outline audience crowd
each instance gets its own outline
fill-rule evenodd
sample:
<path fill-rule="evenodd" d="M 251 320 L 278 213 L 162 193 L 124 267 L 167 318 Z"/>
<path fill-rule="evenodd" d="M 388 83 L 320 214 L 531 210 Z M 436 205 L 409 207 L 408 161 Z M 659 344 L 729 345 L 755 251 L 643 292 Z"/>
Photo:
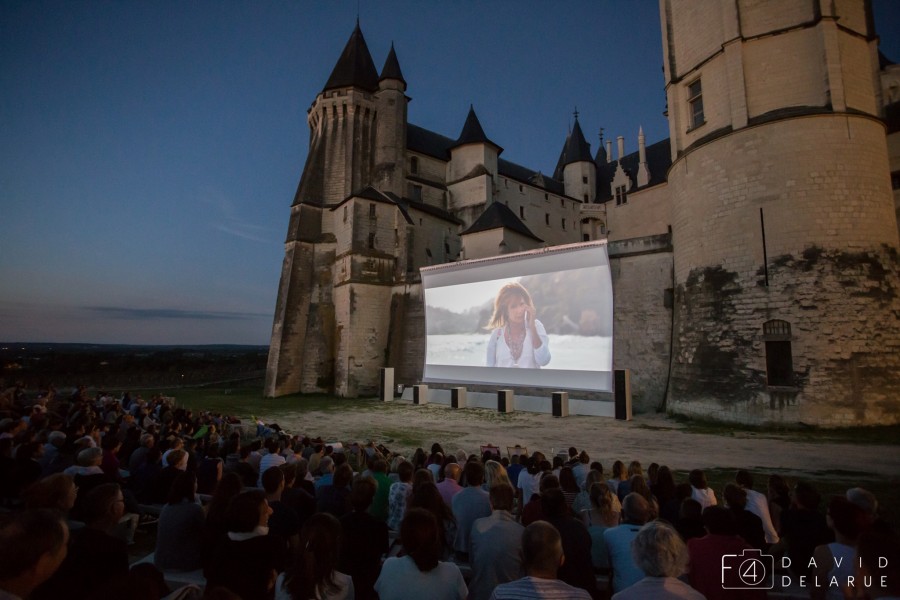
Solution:
<path fill-rule="evenodd" d="M 517 446 L 504 456 L 497 448 L 448 452 L 437 443 L 404 457 L 375 442 L 331 442 L 287 433 L 277 425 L 254 422 L 251 427 L 225 415 L 177 408 L 172 398 L 87 393 L 83 386 L 66 396 L 51 388 L 34 397 L 14 387 L 0 397 L 0 598 L 159 598 L 323 599 L 387 599 L 652 598 L 695 599 L 765 598 L 772 577 L 799 581 L 813 599 L 900 597 L 900 544 L 893 528 L 879 514 L 877 498 L 861 487 L 824 501 L 812 483 L 769 475 L 756 490 L 759 477 L 741 469 L 722 490 L 710 488 L 703 470 L 692 470 L 682 482 L 665 464 L 615 461 L 607 469 L 577 447 L 552 457 Z M 752 586 L 729 557 L 775 556 L 772 572 Z M 156 532 L 153 556 L 129 566 L 128 548 L 136 529 Z M 190 572 L 201 583 L 172 589 L 166 583 Z"/>

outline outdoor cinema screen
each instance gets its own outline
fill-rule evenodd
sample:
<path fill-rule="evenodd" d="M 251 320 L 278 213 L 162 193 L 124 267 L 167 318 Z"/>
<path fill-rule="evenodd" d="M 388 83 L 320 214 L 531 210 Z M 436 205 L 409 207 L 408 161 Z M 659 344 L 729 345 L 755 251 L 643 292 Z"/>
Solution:
<path fill-rule="evenodd" d="M 602 391 L 613 391 L 612 367 L 613 301 L 610 270 L 606 243 L 601 241 L 561 246 L 485 259 L 472 260 L 422 268 L 426 315 L 426 351 L 423 381 Z"/>

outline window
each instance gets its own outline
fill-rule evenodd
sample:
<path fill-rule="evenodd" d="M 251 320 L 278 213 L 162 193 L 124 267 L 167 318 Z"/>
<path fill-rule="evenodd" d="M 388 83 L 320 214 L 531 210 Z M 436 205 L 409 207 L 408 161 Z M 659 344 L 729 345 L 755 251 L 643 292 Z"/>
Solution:
<path fill-rule="evenodd" d="M 582 182 L 583 184 L 587 184 L 588 182 L 588 177 L 586 176 L 582 176 Z"/>
<path fill-rule="evenodd" d="M 583 237 L 583 241 L 586 242 L 590 241 L 590 235 L 586 233 L 585 233 L 581 236 Z"/>
<path fill-rule="evenodd" d="M 566 220 L 565 218 L 562 218 L 561 223 L 562 229 L 565 230 L 566 230 L 567 227 Z"/>
<path fill-rule="evenodd" d="M 583 198 L 584 203 L 588 203 L 589 202 L 589 198 L 588 194 L 585 194 L 584 193 Z"/>
<path fill-rule="evenodd" d="M 520 193 L 524 193 L 524 189 L 523 185 L 519 184 L 521 185 L 518 186 L 519 188 Z"/>
<path fill-rule="evenodd" d="M 371 219 L 375 219 L 376 217 L 376 204 L 374 203 L 370 203 L 369 210 L 369 218 Z"/>
<path fill-rule="evenodd" d="M 524 220 L 525 218 L 525 214 L 524 207 L 519 206 L 521 207 L 519 207 L 520 218 Z"/>
<path fill-rule="evenodd" d="M 616 205 L 622 205 L 627 203 L 627 194 L 626 185 L 616 186 L 615 191 Z"/>
<path fill-rule="evenodd" d="M 345 222 L 345 224 L 348 220 L 348 206 L 345 205 L 343 208 L 343 222 Z"/>
<path fill-rule="evenodd" d="M 563 208 L 567 207 L 566 206 L 565 200 L 564 198 L 560 198 L 561 206 Z"/>
<path fill-rule="evenodd" d="M 765 342 L 767 386 L 790 386 L 794 384 L 793 377 L 791 343 L 791 328 L 788 322 L 781 320 L 770 320 L 763 324 L 763 338 Z"/>
<path fill-rule="evenodd" d="M 544 196 L 545 201 L 549 201 L 549 194 L 545 193 Z"/>
<path fill-rule="evenodd" d="M 891 177 L 892 189 L 896 190 L 900 189 L 900 171 L 895 171 L 891 173 Z"/>
<path fill-rule="evenodd" d="M 545 225 L 549 226 L 550 224 L 550 217 L 549 213 L 546 213 L 545 216 Z"/>
<path fill-rule="evenodd" d="M 688 85 L 688 102 L 690 110 L 690 128 L 692 129 L 700 126 L 705 122 L 703 105 L 701 80 L 697 79 L 692 83 Z"/>
<path fill-rule="evenodd" d="M 422 201 L 422 189 L 423 189 L 421 185 L 409 184 L 408 187 L 408 193 L 410 200 L 420 202 Z"/>
<path fill-rule="evenodd" d="M 410 157 L 410 173 L 413 174 L 417 174 L 419 165 L 418 164 L 418 157 L 414 156 Z"/>
<path fill-rule="evenodd" d="M 369 249 L 375 249 L 375 241 L 376 235 L 374 232 L 369 234 L 368 239 L 368 245 Z"/>

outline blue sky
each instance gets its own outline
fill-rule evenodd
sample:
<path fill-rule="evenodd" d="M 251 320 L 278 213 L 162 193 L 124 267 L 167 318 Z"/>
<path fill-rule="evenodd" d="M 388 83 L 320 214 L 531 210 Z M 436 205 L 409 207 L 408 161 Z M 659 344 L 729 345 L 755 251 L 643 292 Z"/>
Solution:
<path fill-rule="evenodd" d="M 0 341 L 160 344 L 238 343 L 268 344 L 290 206 L 306 156 L 306 111 L 325 83 L 355 24 L 358 2 L 125 1 L 0 2 Z M 658 5 L 655 0 L 431 2 L 390 0 L 359 3 L 360 25 L 379 70 L 393 41 L 408 87 L 410 121 L 455 139 L 472 103 L 488 136 L 505 148 L 504 158 L 547 173 L 552 171 L 577 105 L 582 129 L 596 152 L 600 126 L 608 137 L 626 136 L 626 152 L 635 151 L 638 126 L 643 126 L 649 144 L 667 137 Z M 900 2 L 876 0 L 876 23 L 886 55 L 900 61 Z"/>

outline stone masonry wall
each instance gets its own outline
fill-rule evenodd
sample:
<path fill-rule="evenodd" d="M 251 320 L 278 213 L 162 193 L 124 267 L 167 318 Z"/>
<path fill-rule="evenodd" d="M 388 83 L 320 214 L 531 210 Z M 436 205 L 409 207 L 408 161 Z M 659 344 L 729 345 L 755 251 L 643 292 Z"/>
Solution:
<path fill-rule="evenodd" d="M 740 131 L 701 147 L 678 160 L 668 172 L 673 201 L 673 242 L 675 249 L 675 336 L 669 406 L 675 412 L 746 422 L 790 421 L 824 425 L 865 424 L 898 420 L 900 366 L 898 312 L 897 228 L 889 186 L 883 126 L 875 120 L 850 116 L 823 116 L 785 120 Z M 762 338 L 762 324 L 772 318 L 790 322 L 795 386 L 782 392 L 766 388 L 765 344 Z M 759 209 L 764 209 L 767 264 L 764 260 Z M 769 268 L 769 287 L 764 280 L 766 263 Z"/>
<path fill-rule="evenodd" d="M 633 408 L 635 412 L 653 412 L 661 406 L 665 396 L 671 346 L 672 308 L 665 305 L 666 291 L 672 289 L 672 255 L 668 235 L 613 244 L 610 248 L 610 263 L 614 296 L 614 369 L 631 369 Z M 655 243 L 657 237 L 665 240 Z"/>

